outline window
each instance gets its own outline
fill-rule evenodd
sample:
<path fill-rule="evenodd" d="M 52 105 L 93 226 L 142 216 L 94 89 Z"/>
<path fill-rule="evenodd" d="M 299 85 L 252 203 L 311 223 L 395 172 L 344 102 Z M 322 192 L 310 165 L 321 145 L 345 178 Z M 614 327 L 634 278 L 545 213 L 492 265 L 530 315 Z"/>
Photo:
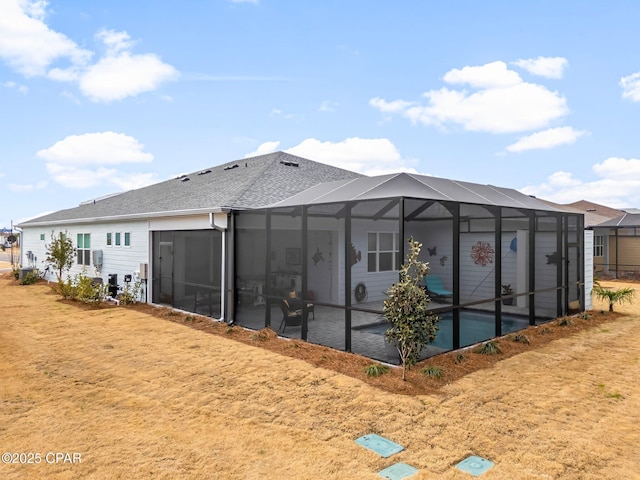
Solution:
<path fill-rule="evenodd" d="M 40 235 L 40 240 L 43 241 L 45 240 L 45 234 L 43 233 L 41 234 Z"/>
<path fill-rule="evenodd" d="M 392 271 L 397 269 L 396 262 L 398 251 L 398 233 L 376 233 L 370 232 L 368 235 L 368 272 L 373 272 Z"/>
<path fill-rule="evenodd" d="M 106 245 L 108 246 L 112 246 L 112 233 L 107 233 L 106 236 Z"/>
<path fill-rule="evenodd" d="M 125 232 L 124 235 L 124 246 L 126 247 L 130 247 L 131 243 L 131 236 L 130 232 Z"/>
<path fill-rule="evenodd" d="M 593 256 L 596 257 L 603 257 L 604 255 L 604 235 L 594 235 L 594 245 Z"/>
<path fill-rule="evenodd" d="M 78 233 L 77 236 L 77 263 L 80 265 L 91 265 L 90 234 L 86 233 Z"/>
<path fill-rule="evenodd" d="M 121 234 L 120 232 L 116 232 L 115 235 L 115 246 L 117 247 L 121 246 Z"/>

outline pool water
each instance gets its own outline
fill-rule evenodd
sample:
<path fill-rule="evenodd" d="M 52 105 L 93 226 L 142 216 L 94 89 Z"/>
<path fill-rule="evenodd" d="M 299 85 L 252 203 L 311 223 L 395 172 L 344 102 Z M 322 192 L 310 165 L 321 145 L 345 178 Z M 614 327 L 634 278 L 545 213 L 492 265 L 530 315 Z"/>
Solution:
<path fill-rule="evenodd" d="M 492 312 L 488 312 L 465 310 L 461 311 L 460 326 L 460 346 L 467 346 L 485 340 L 489 339 L 495 336 L 495 317 Z M 453 347 L 453 317 L 451 312 L 440 315 L 439 327 L 436 338 L 430 345 L 445 350 L 451 350 Z M 502 333 L 504 334 L 524 329 L 528 326 L 528 319 L 523 317 L 502 314 Z M 390 324 L 385 322 L 364 326 L 358 331 L 382 335 L 388 330 Z"/>

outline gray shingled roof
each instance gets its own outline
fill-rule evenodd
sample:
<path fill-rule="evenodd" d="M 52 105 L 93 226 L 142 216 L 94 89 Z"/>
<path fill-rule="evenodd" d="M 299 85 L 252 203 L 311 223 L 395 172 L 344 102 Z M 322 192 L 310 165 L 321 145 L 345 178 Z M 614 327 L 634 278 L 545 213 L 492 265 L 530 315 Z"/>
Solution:
<path fill-rule="evenodd" d="M 584 227 L 589 228 L 593 227 L 612 218 L 616 217 L 622 214 L 622 211 L 583 200 L 568 204 L 558 204 L 544 199 L 540 199 L 541 201 L 558 209 L 564 211 L 584 214 Z"/>
<path fill-rule="evenodd" d="M 317 185 L 273 205 L 273 207 L 304 205 L 398 197 L 403 196 L 424 199 L 459 202 L 483 205 L 492 205 L 516 208 L 523 208 L 547 211 L 561 211 L 556 208 L 513 189 L 464 182 L 429 176 L 404 173 L 394 174 L 343 180 Z"/>
<path fill-rule="evenodd" d="M 640 214 L 636 213 L 626 213 L 621 216 L 604 222 L 596 225 L 595 224 L 594 228 L 625 228 L 640 227 Z"/>
<path fill-rule="evenodd" d="M 362 177 L 360 174 L 281 152 L 234 161 L 189 174 L 181 178 L 176 178 L 142 188 L 110 196 L 23 222 L 19 227 L 60 223 L 101 221 L 131 218 L 145 218 L 173 214 L 199 213 L 225 207 L 241 209 L 259 207 L 279 201 L 320 183 Z"/>

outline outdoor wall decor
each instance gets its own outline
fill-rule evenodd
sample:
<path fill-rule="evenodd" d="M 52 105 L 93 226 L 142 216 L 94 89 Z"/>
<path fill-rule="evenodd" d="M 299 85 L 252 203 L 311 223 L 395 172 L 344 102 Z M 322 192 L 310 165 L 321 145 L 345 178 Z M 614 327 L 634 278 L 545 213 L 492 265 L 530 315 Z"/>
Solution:
<path fill-rule="evenodd" d="M 430 257 L 431 256 L 435 256 L 436 254 L 436 252 L 437 246 L 435 246 L 432 248 L 427 247 L 427 249 Z"/>
<path fill-rule="evenodd" d="M 313 263 L 314 261 L 314 266 L 318 264 L 320 261 L 324 261 L 323 254 L 320 250 L 319 247 L 316 247 L 316 251 L 312 257 Z"/>
<path fill-rule="evenodd" d="M 494 259 L 495 252 L 492 246 L 488 242 L 482 241 L 478 241 L 471 249 L 471 257 L 476 265 L 480 265 L 484 267 L 489 264 L 493 263 Z"/>
<path fill-rule="evenodd" d="M 361 260 L 361 251 L 356 251 L 355 247 L 352 242 L 351 247 L 351 266 L 355 265 L 357 263 Z"/>
<path fill-rule="evenodd" d="M 447 256 L 442 256 L 440 259 L 440 264 L 441 266 L 445 266 L 445 264 L 448 258 Z"/>
<path fill-rule="evenodd" d="M 287 265 L 300 265 L 301 261 L 301 249 L 299 248 L 286 248 L 286 255 L 285 259 Z"/>
<path fill-rule="evenodd" d="M 558 253 L 559 252 L 553 252 L 552 254 L 546 255 L 545 253 L 545 255 L 547 259 L 547 264 L 553 264 L 558 265 L 558 261 L 560 260 Z"/>

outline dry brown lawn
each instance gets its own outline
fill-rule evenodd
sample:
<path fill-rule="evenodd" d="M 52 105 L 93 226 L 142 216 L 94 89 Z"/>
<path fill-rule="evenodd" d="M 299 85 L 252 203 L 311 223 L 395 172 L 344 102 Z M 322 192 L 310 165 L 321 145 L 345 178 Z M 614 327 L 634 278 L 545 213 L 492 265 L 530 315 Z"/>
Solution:
<path fill-rule="evenodd" d="M 380 470 L 400 461 L 421 469 L 412 479 L 473 479 L 454 466 L 469 455 L 480 455 L 496 463 L 481 479 L 640 479 L 640 321 L 639 297 L 634 304 L 617 307 L 621 315 L 593 315 L 587 320 L 576 318 L 573 326 L 550 325 L 527 331 L 531 346 L 500 339 L 505 354 L 489 357 L 465 351 L 465 361 L 456 365 L 451 354 L 431 359 L 430 364 L 444 366 L 444 380 L 430 380 L 419 372 L 424 365 L 412 369 L 408 382 L 400 382 L 398 370 L 377 379 L 368 379 L 362 369 L 370 360 L 297 341 L 281 341 L 268 331 L 251 332 L 156 308 L 87 308 L 60 300 L 47 285 L 21 286 L 7 277 L 0 279 L 0 452 L 41 453 L 40 464 L 0 464 L 0 478 L 94 479 L 376 479 Z M 386 460 L 354 443 L 355 438 L 375 432 L 403 445 L 406 450 Z M 77 454 L 75 463 L 48 463 L 47 452 Z"/>

